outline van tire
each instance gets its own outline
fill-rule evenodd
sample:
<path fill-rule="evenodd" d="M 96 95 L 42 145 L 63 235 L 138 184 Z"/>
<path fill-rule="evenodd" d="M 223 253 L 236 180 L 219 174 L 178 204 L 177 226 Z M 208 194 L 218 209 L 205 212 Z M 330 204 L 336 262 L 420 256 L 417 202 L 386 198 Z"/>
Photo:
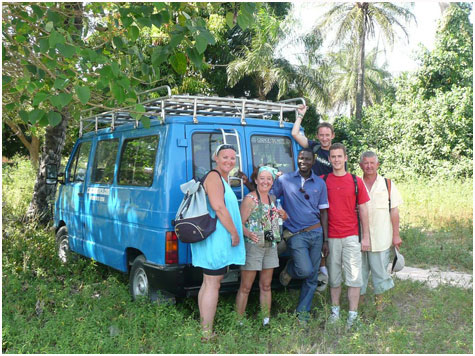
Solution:
<path fill-rule="evenodd" d="M 150 290 L 149 277 L 146 272 L 144 265 L 145 259 L 145 255 L 140 255 L 135 258 L 130 271 L 129 280 L 129 288 L 133 301 L 140 297 L 150 297 Z"/>
<path fill-rule="evenodd" d="M 68 231 L 66 226 L 63 226 L 57 231 L 56 236 L 56 241 L 57 255 L 62 264 L 67 264 L 71 262 L 73 258 L 74 253 L 70 250 L 69 243 L 69 236 Z"/>

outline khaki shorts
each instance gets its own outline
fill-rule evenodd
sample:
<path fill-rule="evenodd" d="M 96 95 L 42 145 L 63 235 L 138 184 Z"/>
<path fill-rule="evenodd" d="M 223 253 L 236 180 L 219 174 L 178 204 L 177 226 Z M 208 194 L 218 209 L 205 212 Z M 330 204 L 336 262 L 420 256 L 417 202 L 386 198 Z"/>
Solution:
<path fill-rule="evenodd" d="M 279 262 L 277 250 L 276 246 L 272 247 L 272 245 L 270 242 L 266 242 L 266 246 L 262 247 L 250 242 L 245 242 L 246 256 L 246 261 L 245 265 L 241 266 L 241 270 L 260 271 L 264 269 L 270 269 L 279 267 Z"/>
<path fill-rule="evenodd" d="M 352 287 L 361 287 L 363 283 L 362 276 L 362 264 L 361 245 L 357 235 L 355 235 L 342 238 L 329 238 L 329 255 L 327 261 L 327 266 L 329 274 L 329 284 L 332 289 L 340 286 L 342 282 L 342 270 L 344 271 L 345 279 L 345 285 Z"/>

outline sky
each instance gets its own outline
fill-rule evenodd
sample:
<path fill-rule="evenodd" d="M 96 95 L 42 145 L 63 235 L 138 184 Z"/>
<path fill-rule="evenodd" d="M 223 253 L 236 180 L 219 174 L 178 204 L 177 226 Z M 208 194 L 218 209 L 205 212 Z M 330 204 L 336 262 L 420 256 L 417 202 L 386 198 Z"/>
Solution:
<path fill-rule="evenodd" d="M 415 1 L 412 11 L 416 18 L 417 24 L 413 22 L 407 26 L 407 31 L 409 35 L 409 41 L 404 37 L 396 40 L 392 50 L 388 49 L 386 60 L 388 65 L 388 70 L 395 76 L 403 71 L 413 71 L 418 68 L 415 59 L 415 52 L 420 42 L 431 51 L 434 47 L 434 42 L 438 19 L 442 16 L 438 1 Z M 314 26 L 320 15 L 326 12 L 326 8 L 320 5 L 325 2 L 295 2 L 292 10 L 301 32 L 308 31 Z M 292 54 L 293 51 L 287 51 L 285 57 L 295 64 Z M 295 51 L 303 52 L 303 50 L 295 48 Z M 472 11 L 471 18 L 472 24 L 474 15 Z M 377 43 L 375 39 L 373 46 Z"/>

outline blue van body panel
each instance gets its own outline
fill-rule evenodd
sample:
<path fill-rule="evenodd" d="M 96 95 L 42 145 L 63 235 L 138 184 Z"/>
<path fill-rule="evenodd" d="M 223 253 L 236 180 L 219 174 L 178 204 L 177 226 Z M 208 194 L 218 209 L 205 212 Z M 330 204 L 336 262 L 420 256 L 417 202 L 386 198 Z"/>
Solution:
<path fill-rule="evenodd" d="M 191 249 L 189 245 L 178 241 L 178 263 L 174 265 L 166 264 L 165 258 L 166 246 L 166 233 L 174 230 L 172 223 L 183 196 L 179 185 L 193 178 L 192 139 L 194 133 L 221 133 L 221 129 L 234 130 L 238 133 L 241 146 L 242 171 L 250 177 L 253 169 L 251 139 L 252 135 L 285 137 L 291 140 L 292 157 L 294 168 L 296 167 L 296 153 L 299 146 L 291 137 L 292 123 L 284 123 L 284 127 L 280 127 L 278 121 L 247 119 L 247 125 L 241 125 L 240 118 L 220 117 L 197 117 L 199 124 L 193 123 L 192 116 L 168 116 L 163 124 L 155 119 L 151 121 L 150 128 L 144 128 L 140 123 L 136 129 L 133 124 L 124 124 L 112 130 L 108 128 L 84 134 L 75 145 L 66 167 L 68 173 L 78 146 L 85 141 L 92 143 L 84 182 L 68 182 L 69 177 L 65 177 L 66 184 L 60 185 L 55 206 L 54 223 L 57 228 L 63 225 L 67 226 L 71 250 L 123 272 L 127 272 L 131 262 L 127 251 L 134 251 L 145 256 L 147 264 L 153 267 L 162 282 L 159 286 L 177 295 L 189 284 L 195 286 L 201 276 L 191 265 Z M 151 186 L 136 186 L 118 185 L 118 180 L 120 156 L 126 140 L 146 136 L 158 136 L 158 144 L 153 171 L 153 180 Z M 114 138 L 119 141 L 113 180 L 111 184 L 101 184 L 91 183 L 91 178 L 94 155 L 99 141 Z M 240 187 L 233 187 L 238 199 L 242 199 Z M 168 280 L 176 280 L 176 285 L 170 286 L 162 285 Z"/>

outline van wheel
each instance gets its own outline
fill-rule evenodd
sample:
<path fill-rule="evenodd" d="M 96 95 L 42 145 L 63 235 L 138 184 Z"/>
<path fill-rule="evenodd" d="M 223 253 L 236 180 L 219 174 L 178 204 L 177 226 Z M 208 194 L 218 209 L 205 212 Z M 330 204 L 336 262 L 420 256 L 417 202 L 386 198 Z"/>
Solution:
<path fill-rule="evenodd" d="M 150 287 L 149 283 L 149 279 L 144 267 L 145 258 L 143 255 L 139 255 L 133 262 L 129 277 L 129 287 L 131 295 L 133 300 L 135 300 L 139 297 L 149 297 L 149 291 Z"/>
<path fill-rule="evenodd" d="M 69 236 L 68 231 L 66 226 L 62 226 L 58 231 L 56 234 L 56 239 L 57 255 L 61 262 L 61 263 L 66 264 L 71 262 L 72 258 L 72 253 L 69 247 Z"/>

